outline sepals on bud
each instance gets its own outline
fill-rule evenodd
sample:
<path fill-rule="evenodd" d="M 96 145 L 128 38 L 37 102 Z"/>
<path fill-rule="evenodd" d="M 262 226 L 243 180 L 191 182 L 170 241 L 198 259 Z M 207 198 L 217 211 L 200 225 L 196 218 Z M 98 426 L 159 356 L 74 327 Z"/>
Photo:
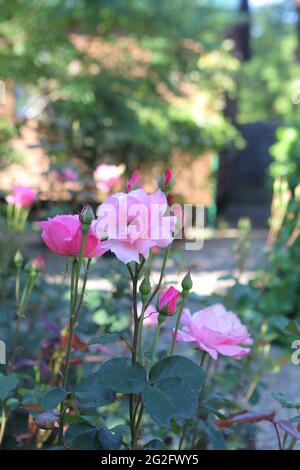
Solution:
<path fill-rule="evenodd" d="M 85 205 L 82 210 L 79 216 L 79 219 L 82 226 L 85 226 L 89 227 L 95 218 L 94 212 L 91 206 L 87 205 Z"/>
<path fill-rule="evenodd" d="M 18 268 L 16 269 L 21 269 L 21 268 L 23 264 L 24 259 L 22 254 L 19 249 L 14 256 L 14 260 L 15 266 Z"/>
<path fill-rule="evenodd" d="M 140 285 L 139 289 L 142 299 L 143 303 L 146 302 L 146 301 L 148 297 L 151 292 L 151 286 L 149 276 L 150 275 L 146 274 L 141 284 Z"/>
<path fill-rule="evenodd" d="M 45 263 L 42 257 L 43 256 L 38 256 L 31 261 L 31 265 L 32 269 L 38 272 L 41 272 L 45 267 Z"/>
<path fill-rule="evenodd" d="M 159 177 L 158 181 L 158 185 L 159 189 L 167 195 L 173 190 L 175 183 L 175 179 L 172 174 L 171 170 L 169 168 L 167 169 L 166 169 L 164 173 Z"/>
<path fill-rule="evenodd" d="M 137 172 L 139 171 L 134 171 L 131 177 L 128 181 L 126 185 L 127 192 L 128 192 L 139 189 L 142 187 L 139 173 Z"/>
<path fill-rule="evenodd" d="M 161 292 L 158 303 L 159 319 L 159 321 L 163 321 L 163 317 L 168 316 L 172 316 L 175 312 L 175 310 L 179 294 L 178 290 L 176 289 L 172 286 L 171 286 L 166 290 Z"/>
<path fill-rule="evenodd" d="M 183 290 L 182 291 L 182 295 L 183 297 L 187 297 L 187 294 L 188 296 L 190 290 L 191 290 L 193 286 L 193 282 L 189 272 L 184 276 L 184 277 L 181 284 Z"/>

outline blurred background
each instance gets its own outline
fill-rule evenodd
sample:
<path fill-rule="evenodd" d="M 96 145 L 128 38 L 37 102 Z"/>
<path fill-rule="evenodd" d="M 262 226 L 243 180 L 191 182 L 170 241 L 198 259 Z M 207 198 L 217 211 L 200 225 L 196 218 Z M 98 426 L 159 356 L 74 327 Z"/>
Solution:
<path fill-rule="evenodd" d="M 235 226 L 240 216 L 249 216 L 257 227 L 266 227 L 271 205 L 272 183 L 267 175 L 271 159 L 269 149 L 275 140 L 276 129 L 287 121 L 299 119 L 300 85 L 300 1 L 234 0 L 175 0 L 171 2 L 144 0 L 77 0 L 9 1 L 1 0 L 0 41 L 1 100 L 0 109 L 0 189 L 4 192 L 10 191 L 15 184 L 30 185 L 40 191 L 40 201 L 72 201 L 77 208 L 78 200 L 98 200 L 93 172 L 99 163 L 122 165 L 121 173 L 125 179 L 136 168 L 144 175 L 145 186 L 168 164 L 172 167 L 177 177 L 176 191 L 182 202 L 203 203 L 207 209 L 209 225 L 217 225 L 217 215 L 222 222 Z"/>

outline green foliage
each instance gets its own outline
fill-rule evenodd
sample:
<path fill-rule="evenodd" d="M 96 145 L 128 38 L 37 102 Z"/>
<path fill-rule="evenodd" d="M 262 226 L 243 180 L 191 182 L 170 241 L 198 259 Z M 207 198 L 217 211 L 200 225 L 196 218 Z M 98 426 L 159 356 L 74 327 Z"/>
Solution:
<path fill-rule="evenodd" d="M 290 401 L 283 393 L 279 392 L 275 392 L 273 393 L 272 394 L 273 398 L 274 398 L 279 402 L 282 407 L 290 409 L 295 409 L 299 410 L 300 408 L 300 402 L 298 402 Z"/>
<path fill-rule="evenodd" d="M 10 142 L 12 138 L 16 137 L 18 132 L 16 126 L 8 121 L 7 119 L 1 117 L 0 122 L 0 168 L 12 162 L 20 160 L 21 156 L 20 152 L 18 152 L 12 148 Z"/>
<path fill-rule="evenodd" d="M 224 90 L 233 86 L 232 75 L 236 62 L 221 50 L 219 54 L 223 59 L 216 69 L 214 63 L 207 78 L 199 59 L 204 50 L 218 50 L 224 28 L 228 23 L 228 18 L 211 10 L 207 5 L 188 0 L 183 10 L 181 1 L 173 1 L 171 10 L 167 2 L 125 2 L 121 1 L 109 2 L 80 0 L 70 7 L 65 1 L 43 2 L 17 1 L 13 6 L 9 0 L 1 2 L 2 17 L 0 23 L 1 42 L 0 65 L 3 77 L 17 82 L 25 95 L 19 105 L 23 110 L 29 99 L 37 102 L 40 96 L 46 98 L 44 107 L 33 106 L 46 139 L 46 147 L 51 154 L 64 159 L 77 155 L 93 167 L 99 157 L 132 165 L 144 159 L 168 159 L 175 147 L 199 155 L 203 150 L 220 148 L 238 141 L 238 133 L 222 115 L 220 101 L 224 100 Z M 93 40 L 92 46 L 87 42 L 87 35 Z M 200 102 L 208 98 L 204 107 Z M 28 16 L 28 11 L 33 8 L 34 12 Z"/>
<path fill-rule="evenodd" d="M 115 395 L 112 389 L 104 384 L 100 376 L 96 374 L 85 377 L 80 384 L 76 386 L 74 392 L 76 397 L 84 408 L 94 408 L 112 403 L 115 399 Z"/>
<path fill-rule="evenodd" d="M 0 374 L 0 401 L 2 401 L 8 398 L 11 393 L 16 389 L 19 383 L 18 375 L 14 374 L 6 375 L 6 376 L 1 373 Z"/>
<path fill-rule="evenodd" d="M 152 367 L 149 374 L 149 378 L 152 382 L 154 384 L 166 379 L 170 379 L 179 378 L 191 388 L 192 390 L 196 392 L 203 381 L 205 377 L 205 372 L 197 364 L 190 360 L 184 357 L 180 356 L 175 356 L 171 357 L 167 357 L 156 364 Z"/>
<path fill-rule="evenodd" d="M 145 388 L 147 381 L 146 372 L 142 365 L 137 363 L 135 364 L 131 364 L 129 359 L 125 358 L 114 358 L 104 364 L 103 365 L 98 373 L 104 383 L 110 386 L 114 391 L 125 393 L 139 393 Z"/>
<path fill-rule="evenodd" d="M 281 119 L 286 120 L 287 116 L 299 116 L 299 107 L 298 103 L 299 93 L 299 64 L 295 59 L 296 43 L 296 27 L 294 22 L 287 19 L 294 14 L 292 2 L 279 2 L 267 8 L 258 9 L 252 12 L 253 31 L 252 38 L 252 44 L 253 54 L 251 60 L 242 64 L 239 77 L 239 121 L 243 123 L 261 121 L 267 119 Z"/>

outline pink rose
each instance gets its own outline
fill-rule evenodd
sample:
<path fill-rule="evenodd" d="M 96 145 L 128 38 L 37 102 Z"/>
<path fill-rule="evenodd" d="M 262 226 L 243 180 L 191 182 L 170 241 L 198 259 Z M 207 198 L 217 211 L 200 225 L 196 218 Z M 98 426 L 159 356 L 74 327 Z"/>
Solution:
<path fill-rule="evenodd" d="M 128 193 L 117 193 L 105 200 L 98 209 L 96 227 L 96 232 L 99 238 L 108 237 L 107 247 L 117 256 L 117 258 L 126 264 L 132 261 L 140 262 L 140 255 L 147 259 L 149 254 L 149 250 L 154 247 L 167 247 L 172 241 L 175 228 L 176 220 L 175 216 L 166 216 L 167 206 L 166 196 L 159 190 L 155 193 L 149 196 L 142 188 Z"/>
<path fill-rule="evenodd" d="M 138 171 L 134 171 L 130 179 L 127 183 L 126 187 L 128 192 L 134 190 L 139 189 L 142 187 L 140 177 Z"/>
<path fill-rule="evenodd" d="M 58 254 L 65 256 L 79 256 L 82 239 L 82 230 L 78 215 L 58 215 L 45 221 L 38 222 L 39 226 L 43 229 L 42 237 L 49 249 Z M 105 242 L 101 242 L 95 234 L 93 228 L 94 223 L 93 222 L 89 229 L 84 252 L 84 256 L 90 258 L 98 257 L 104 254 L 107 250 Z"/>
<path fill-rule="evenodd" d="M 43 256 L 37 256 L 39 257 L 35 257 L 31 262 L 31 267 L 34 269 L 38 271 L 42 271 L 45 267 L 45 263 L 42 257 Z"/>
<path fill-rule="evenodd" d="M 239 345 L 251 345 L 253 342 L 246 328 L 240 321 L 235 313 L 226 310 L 222 304 L 216 304 L 197 312 L 192 316 L 189 309 L 184 309 L 181 320 L 183 325 L 183 329 L 178 331 L 176 340 L 180 342 L 190 342 L 194 343 L 202 350 L 208 352 L 213 359 L 217 359 L 219 354 L 240 359 L 251 352 L 249 348 L 245 348 Z"/>
<path fill-rule="evenodd" d="M 176 306 L 179 295 L 180 295 L 177 289 L 176 289 L 172 286 L 170 286 L 167 290 L 163 291 L 161 291 L 161 293 L 159 297 L 159 309 L 160 313 L 166 314 L 168 315 L 172 315 L 175 311 Z"/>
<path fill-rule="evenodd" d="M 104 193 L 108 193 L 112 188 L 115 185 L 121 181 L 121 176 L 124 171 L 124 168 L 121 164 L 120 166 L 109 164 L 99 164 L 96 168 L 93 174 L 96 184 L 97 188 Z"/>
<path fill-rule="evenodd" d="M 37 199 L 37 192 L 33 189 L 30 187 L 22 186 L 18 185 L 18 186 L 13 187 L 12 194 L 6 197 L 6 201 L 10 204 L 12 204 L 18 207 L 27 207 L 31 206 L 33 202 Z"/>
<path fill-rule="evenodd" d="M 144 323 L 143 321 L 144 326 L 154 327 L 157 325 L 158 321 L 158 315 L 159 315 L 154 305 L 150 304 L 146 309 L 144 313 Z M 138 316 L 140 317 L 142 309 L 142 302 L 138 302 L 137 307 L 138 312 Z"/>

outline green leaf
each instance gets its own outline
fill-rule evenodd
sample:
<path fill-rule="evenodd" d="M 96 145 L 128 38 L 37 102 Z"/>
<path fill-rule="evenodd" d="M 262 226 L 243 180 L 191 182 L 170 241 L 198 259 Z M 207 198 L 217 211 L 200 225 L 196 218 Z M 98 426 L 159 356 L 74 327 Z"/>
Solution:
<path fill-rule="evenodd" d="M 88 344 L 90 345 L 99 344 L 106 344 L 114 342 L 117 340 L 122 338 L 121 334 L 113 333 L 111 334 L 104 335 L 96 337 L 95 337 L 90 340 Z"/>
<path fill-rule="evenodd" d="M 92 408 L 109 404 L 115 401 L 115 394 L 113 390 L 102 382 L 100 375 L 94 374 L 84 379 L 75 389 L 74 392 L 76 396 L 81 403 L 85 408 Z"/>
<path fill-rule="evenodd" d="M 101 450 L 101 448 L 97 438 L 98 436 L 98 430 L 92 427 L 85 424 L 75 424 L 77 425 L 70 426 L 67 431 L 65 437 L 65 442 L 70 446 L 72 450 Z"/>
<path fill-rule="evenodd" d="M 92 427 L 97 427 L 97 418 L 92 416 L 86 416 L 65 414 L 65 420 L 66 424 L 72 424 L 70 425 L 81 424 L 85 424 Z"/>
<path fill-rule="evenodd" d="M 142 365 L 138 363 L 132 365 L 130 360 L 126 358 L 116 358 L 105 362 L 97 373 L 97 374 L 103 382 L 117 392 L 126 393 L 141 393 L 147 385 L 147 377 L 146 372 Z"/>
<path fill-rule="evenodd" d="M 282 407 L 290 409 L 300 409 L 300 402 L 293 402 L 288 399 L 283 393 L 279 392 L 273 392 L 272 395 L 275 399 L 276 400 L 280 403 Z"/>
<path fill-rule="evenodd" d="M 295 320 L 291 321 L 290 321 L 284 328 L 286 332 L 291 334 L 295 336 L 296 337 L 300 337 L 300 327 L 299 323 Z"/>
<path fill-rule="evenodd" d="M 172 378 L 179 378 L 194 391 L 198 390 L 205 377 L 205 373 L 203 369 L 194 362 L 182 356 L 175 356 L 171 357 L 168 357 L 162 360 L 153 366 L 150 372 L 149 377 L 153 383 L 158 382 L 165 379 Z"/>
<path fill-rule="evenodd" d="M 201 422 L 199 423 L 201 429 L 201 425 L 203 426 L 204 430 L 206 433 L 209 440 L 213 446 L 214 450 L 226 450 L 226 443 L 223 434 L 216 428 L 214 424 L 215 420 L 213 416 L 211 414 L 208 418 L 207 423 Z"/>
<path fill-rule="evenodd" d="M 58 387 L 53 387 L 55 388 L 50 389 L 43 397 L 40 403 L 42 407 L 46 410 L 53 410 L 58 404 L 64 400 L 68 392 L 67 391 L 63 389 Z"/>
<path fill-rule="evenodd" d="M 5 400 L 10 394 L 13 390 L 15 390 L 19 383 L 19 380 L 16 374 L 4 375 L 0 372 L 0 400 Z"/>
<path fill-rule="evenodd" d="M 143 393 L 142 398 L 146 410 L 155 421 L 160 425 L 169 428 L 171 419 L 175 419 L 183 418 L 187 419 L 192 417 L 196 414 L 197 408 L 196 403 L 197 405 L 196 395 L 193 391 L 190 386 L 185 383 L 179 378 L 168 378 L 146 388 Z"/>
<path fill-rule="evenodd" d="M 103 428 L 98 431 L 98 439 L 102 449 L 105 450 L 117 450 L 121 447 L 122 441 L 122 434 L 119 432 L 113 432 L 104 426 L 103 427 Z"/>
<path fill-rule="evenodd" d="M 143 447 L 143 450 L 167 450 L 167 448 L 163 441 L 162 441 L 159 439 L 154 439 L 150 441 Z"/>

